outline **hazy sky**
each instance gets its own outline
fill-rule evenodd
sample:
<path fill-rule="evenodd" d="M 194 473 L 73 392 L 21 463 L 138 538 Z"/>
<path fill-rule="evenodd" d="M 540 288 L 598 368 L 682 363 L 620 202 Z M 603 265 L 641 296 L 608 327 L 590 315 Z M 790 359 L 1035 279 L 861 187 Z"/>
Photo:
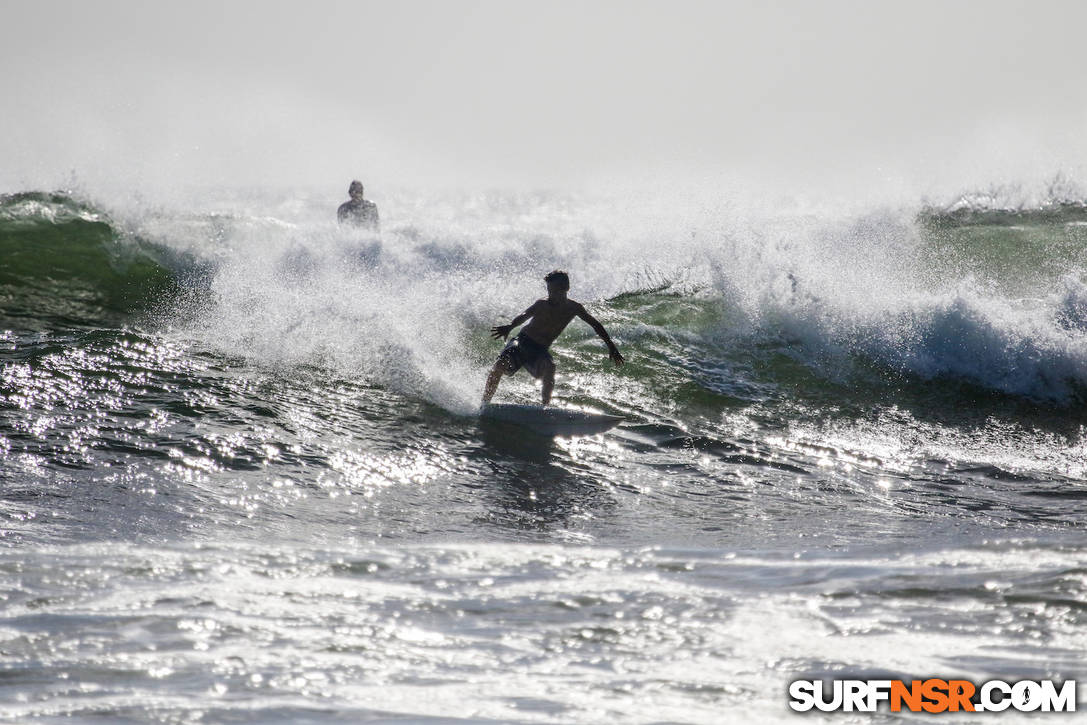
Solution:
<path fill-rule="evenodd" d="M 800 179 L 815 186 L 830 178 L 878 179 L 950 175 L 986 177 L 1042 169 L 1081 169 L 1087 162 L 1087 94 L 1083 90 L 1087 3 L 993 2 L 467 2 L 139 2 L 1 2 L 0 56 L 5 101 L 0 120 L 0 192 L 25 184 L 55 184 L 73 169 L 83 178 L 155 186 L 171 181 L 208 184 L 343 184 L 354 175 L 374 184 L 579 184 L 610 177 L 689 173 Z"/>

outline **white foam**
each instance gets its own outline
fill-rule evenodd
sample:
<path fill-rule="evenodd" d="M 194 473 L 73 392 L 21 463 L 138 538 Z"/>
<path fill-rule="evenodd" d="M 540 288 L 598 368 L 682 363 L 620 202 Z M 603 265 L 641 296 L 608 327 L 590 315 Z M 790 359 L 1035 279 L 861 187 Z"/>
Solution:
<path fill-rule="evenodd" d="M 218 261 L 209 304 L 190 332 L 213 347 L 275 365 L 318 364 L 466 413 L 476 407 L 484 376 L 500 346 L 486 339 L 486 329 L 508 320 L 544 294 L 541 276 L 555 267 L 571 271 L 574 298 L 591 303 L 667 281 L 682 282 L 673 289 L 719 297 L 727 313 L 721 326 L 691 331 L 699 335 L 785 339 L 806 360 L 830 373 L 857 355 L 924 378 L 955 376 L 994 390 L 1049 400 L 1070 400 L 1087 380 L 1087 292 L 1075 269 L 1057 288 L 1018 300 L 990 282 L 937 268 L 915 221 L 916 207 L 838 210 L 793 204 L 761 208 L 749 198 L 564 197 L 557 195 L 452 195 L 428 197 L 404 193 L 381 202 L 384 232 L 380 242 L 359 236 L 331 222 L 336 200 L 302 195 L 254 202 L 238 198 L 221 200 L 216 215 L 157 215 L 142 219 L 144 231 Z M 621 339 L 626 326 L 635 340 L 639 321 L 632 319 L 611 330 Z"/>
<path fill-rule="evenodd" d="M 776 334 L 800 346 L 813 364 L 842 363 L 850 356 L 860 355 L 893 369 L 929 379 L 943 376 L 963 379 L 996 391 L 1054 401 L 1070 401 L 1087 386 L 1087 292 L 1078 272 L 1067 274 L 1057 287 L 1036 289 L 1033 297 L 1012 296 L 992 280 L 974 277 L 948 277 L 945 270 L 934 269 L 915 227 L 897 215 L 845 223 L 818 223 L 798 236 L 780 237 L 763 249 L 758 260 L 746 260 L 746 269 L 729 275 L 721 289 L 733 296 L 737 286 L 760 334 Z"/>

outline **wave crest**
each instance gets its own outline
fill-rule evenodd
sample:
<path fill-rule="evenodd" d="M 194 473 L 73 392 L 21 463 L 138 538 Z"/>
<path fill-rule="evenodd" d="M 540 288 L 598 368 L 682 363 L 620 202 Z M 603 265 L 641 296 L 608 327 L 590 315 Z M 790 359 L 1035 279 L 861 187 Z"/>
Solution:
<path fill-rule="evenodd" d="M 167 290 L 174 287 L 179 272 L 192 264 L 181 255 L 148 242 L 128 232 L 105 213 L 89 204 L 62 193 L 26 192 L 0 196 L 0 255 L 5 259 L 0 271 L 0 286 L 6 299 L 4 316 L 34 327 L 52 321 L 83 323 L 113 319 L 149 307 Z"/>

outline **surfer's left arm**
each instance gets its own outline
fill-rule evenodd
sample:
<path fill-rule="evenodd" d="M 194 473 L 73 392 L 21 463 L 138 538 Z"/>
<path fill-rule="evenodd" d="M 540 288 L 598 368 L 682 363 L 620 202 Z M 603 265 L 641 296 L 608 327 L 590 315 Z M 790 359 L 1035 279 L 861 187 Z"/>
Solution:
<path fill-rule="evenodd" d="M 577 311 L 577 316 L 588 324 L 605 343 L 608 348 L 610 358 L 616 366 L 621 366 L 625 360 L 601 323 L 588 312 L 582 305 L 578 304 Z"/>

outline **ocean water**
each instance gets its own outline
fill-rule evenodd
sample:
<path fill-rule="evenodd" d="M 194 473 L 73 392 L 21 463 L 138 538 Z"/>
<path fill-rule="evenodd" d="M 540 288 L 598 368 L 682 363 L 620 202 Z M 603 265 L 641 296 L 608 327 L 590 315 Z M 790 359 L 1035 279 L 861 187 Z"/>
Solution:
<path fill-rule="evenodd" d="M 379 199 L 385 230 L 376 240 L 335 225 L 336 198 L 256 189 L 216 194 L 173 207 L 69 192 L 22 191 L 0 199 L 0 720 L 21 722 L 304 723 L 344 722 L 539 723 L 777 722 L 790 719 L 787 684 L 796 678 L 958 676 L 972 681 L 1087 678 L 1087 206 L 1076 196 L 999 194 L 860 208 L 554 194 L 428 194 L 401 190 Z M 475 418 L 485 373 L 501 347 L 487 333 L 544 294 L 542 275 L 556 267 L 571 272 L 572 292 L 609 329 L 629 363 L 615 369 L 590 329 L 576 320 L 552 348 L 559 370 L 555 402 L 624 416 L 625 424 L 603 436 L 545 440 Z M 539 389 L 523 374 L 502 381 L 498 400 L 532 402 Z M 809 721 L 870 722 L 870 716 L 806 714 Z"/>

